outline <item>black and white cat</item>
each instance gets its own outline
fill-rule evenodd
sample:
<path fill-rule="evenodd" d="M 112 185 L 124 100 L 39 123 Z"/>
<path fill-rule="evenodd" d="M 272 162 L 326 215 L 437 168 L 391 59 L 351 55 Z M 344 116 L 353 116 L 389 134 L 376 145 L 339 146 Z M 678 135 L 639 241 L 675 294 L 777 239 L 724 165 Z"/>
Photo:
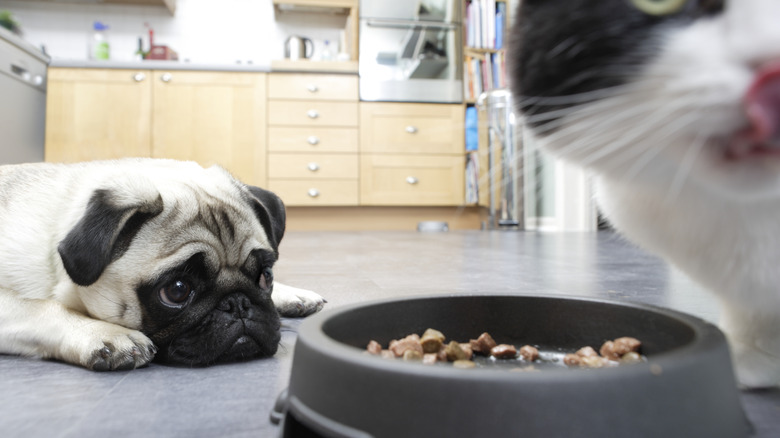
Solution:
<path fill-rule="evenodd" d="M 522 0 L 512 35 L 510 74 L 521 111 L 538 144 L 561 158 L 592 170 L 597 203 L 616 229 L 640 245 L 665 257 L 715 294 L 722 303 L 722 327 L 730 340 L 738 378 L 748 388 L 780 385 L 780 0 Z"/>

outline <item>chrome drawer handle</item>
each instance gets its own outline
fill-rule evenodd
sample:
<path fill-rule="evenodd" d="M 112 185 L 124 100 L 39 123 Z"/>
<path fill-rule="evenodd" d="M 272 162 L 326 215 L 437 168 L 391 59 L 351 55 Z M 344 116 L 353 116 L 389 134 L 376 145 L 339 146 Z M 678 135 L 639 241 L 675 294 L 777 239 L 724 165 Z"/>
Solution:
<path fill-rule="evenodd" d="M 315 198 L 319 196 L 320 194 L 320 193 L 317 189 L 313 188 L 311 189 L 309 189 L 307 193 L 309 197 Z"/>
<path fill-rule="evenodd" d="M 314 136 L 310 136 L 307 138 L 307 142 L 311 145 L 317 145 L 320 141 L 318 137 Z"/>
<path fill-rule="evenodd" d="M 146 76 L 144 73 L 140 72 L 133 75 L 133 80 L 137 82 L 141 82 L 145 80 Z"/>
<path fill-rule="evenodd" d="M 319 170 L 320 168 L 320 167 L 316 162 L 312 162 L 308 164 L 307 167 L 310 171 L 315 172 Z"/>
<path fill-rule="evenodd" d="M 313 109 L 307 112 L 307 116 L 312 119 L 315 119 L 319 117 L 319 112 Z"/>
<path fill-rule="evenodd" d="M 308 84 L 306 88 L 309 92 L 314 93 L 315 93 L 320 89 L 314 84 Z"/>
<path fill-rule="evenodd" d="M 171 81 L 172 79 L 172 75 L 169 73 L 165 73 L 161 76 L 161 80 L 166 83 Z"/>
<path fill-rule="evenodd" d="M 418 132 L 418 128 L 412 125 L 410 125 L 406 127 L 405 130 L 407 133 L 414 134 Z"/>
<path fill-rule="evenodd" d="M 410 176 L 406 178 L 406 182 L 409 184 L 414 185 L 418 183 L 419 181 L 419 179 L 415 177 L 411 176 Z"/>

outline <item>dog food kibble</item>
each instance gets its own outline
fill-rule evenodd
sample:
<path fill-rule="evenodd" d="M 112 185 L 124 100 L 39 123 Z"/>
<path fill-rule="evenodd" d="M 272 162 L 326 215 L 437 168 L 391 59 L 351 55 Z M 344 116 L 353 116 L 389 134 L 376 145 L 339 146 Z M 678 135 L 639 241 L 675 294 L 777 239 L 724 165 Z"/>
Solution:
<path fill-rule="evenodd" d="M 420 343 L 420 338 L 417 334 L 412 334 L 403 339 L 399 340 L 394 340 L 390 342 L 389 349 L 394 353 L 396 357 L 402 357 L 404 353 L 408 350 L 413 350 L 419 352 L 422 356 L 423 350 L 422 346 Z"/>
<path fill-rule="evenodd" d="M 382 351 L 382 345 L 377 342 L 373 340 L 371 341 L 370 341 L 367 347 L 367 351 L 372 354 L 375 355 L 380 355 Z"/>
<path fill-rule="evenodd" d="M 641 344 L 637 339 L 629 337 L 624 337 L 613 340 L 615 341 L 606 341 L 602 346 L 600 350 L 601 356 L 602 356 L 610 360 L 617 361 L 621 359 L 621 357 L 631 352 L 637 352 Z"/>
<path fill-rule="evenodd" d="M 431 365 L 435 364 L 438 360 L 437 355 L 436 353 L 428 353 L 424 354 L 422 359 L 422 363 L 426 365 Z"/>
<path fill-rule="evenodd" d="M 497 345 L 495 341 L 489 333 L 485 332 L 480 335 L 477 339 L 470 340 L 470 345 L 473 352 L 479 354 L 487 356 L 490 355 L 491 349 Z"/>
<path fill-rule="evenodd" d="M 598 356 L 599 354 L 591 347 L 589 345 L 578 350 L 575 354 L 581 357 Z"/>
<path fill-rule="evenodd" d="M 621 357 L 619 361 L 622 363 L 628 364 L 635 363 L 639 363 L 643 361 L 643 360 L 640 354 L 636 352 L 632 351 L 625 354 Z"/>
<path fill-rule="evenodd" d="M 457 360 L 453 362 L 453 366 L 456 368 L 460 368 L 465 369 L 474 368 L 476 367 L 476 363 L 470 360 Z"/>
<path fill-rule="evenodd" d="M 520 356 L 526 361 L 531 362 L 539 358 L 539 353 L 538 349 L 534 347 L 529 345 L 524 345 L 526 346 L 521 347 L 519 351 Z"/>
<path fill-rule="evenodd" d="M 565 354 L 560 360 L 559 353 L 541 355 L 538 349 L 531 345 L 524 345 L 518 350 L 512 344 L 497 344 L 489 333 L 483 333 L 476 339 L 472 339 L 467 343 L 462 343 L 452 340 L 446 344 L 444 334 L 438 330 L 428 329 L 422 335 L 412 334 L 400 339 L 391 340 L 387 349 L 383 349 L 382 345 L 374 340 L 370 341 L 366 349 L 368 353 L 386 358 L 402 358 L 406 361 L 417 361 L 429 366 L 440 362 L 448 362 L 458 368 L 472 368 L 480 366 L 471 359 L 476 354 L 506 360 L 507 365 L 519 361 L 539 364 L 560 362 L 569 367 L 595 368 L 610 367 L 622 364 L 640 363 L 646 360 L 640 353 L 641 342 L 635 338 L 623 337 L 604 342 L 598 352 L 590 346 L 582 347 L 574 353 Z M 536 370 L 532 364 L 522 370 Z"/>
<path fill-rule="evenodd" d="M 583 357 L 575 353 L 569 353 L 571 354 L 566 354 L 563 359 L 563 363 L 568 366 L 579 366 L 581 363 L 581 358 Z"/>
<path fill-rule="evenodd" d="M 455 341 L 451 341 L 445 348 L 446 357 L 448 361 L 465 360 L 471 359 L 472 355 L 470 349 L 467 351 L 463 348 L 461 344 Z"/>
<path fill-rule="evenodd" d="M 414 349 L 408 349 L 404 351 L 402 358 L 407 361 L 421 361 L 423 358 L 423 354 L 420 352 Z"/>
<path fill-rule="evenodd" d="M 491 355 L 499 359 L 507 359 L 514 358 L 518 355 L 515 346 L 507 344 L 501 344 L 496 346 L 491 349 Z"/>
<path fill-rule="evenodd" d="M 420 340 L 421 345 L 425 353 L 436 353 L 442 348 L 445 337 L 439 332 L 431 329 L 428 329 L 423 335 Z"/>

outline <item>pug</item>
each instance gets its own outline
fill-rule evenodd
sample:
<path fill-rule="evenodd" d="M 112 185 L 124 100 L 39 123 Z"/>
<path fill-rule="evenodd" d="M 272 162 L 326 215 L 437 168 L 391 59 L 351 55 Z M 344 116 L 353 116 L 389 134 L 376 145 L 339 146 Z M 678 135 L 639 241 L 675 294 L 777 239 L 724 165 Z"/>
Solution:
<path fill-rule="evenodd" d="M 274 355 L 280 341 L 280 316 L 302 317 L 321 309 L 325 300 L 315 293 L 274 283 L 273 268 L 285 227 L 285 210 L 282 201 L 271 192 L 243 184 L 219 167 L 203 168 L 192 162 L 149 159 L 129 159 L 71 164 L 28 164 L 0 166 L 0 353 L 55 359 L 95 370 L 123 370 L 144 366 L 152 360 L 187 366 L 202 366 Z"/>

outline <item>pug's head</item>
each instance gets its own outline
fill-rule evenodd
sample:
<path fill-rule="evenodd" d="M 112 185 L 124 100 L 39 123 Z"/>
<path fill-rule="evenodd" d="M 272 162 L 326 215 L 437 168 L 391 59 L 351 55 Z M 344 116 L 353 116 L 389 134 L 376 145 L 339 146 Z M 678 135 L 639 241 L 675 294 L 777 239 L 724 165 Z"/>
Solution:
<path fill-rule="evenodd" d="M 84 213 L 57 247 L 65 271 L 75 285 L 78 299 L 90 316 L 141 331 L 153 341 L 158 351 L 154 360 L 175 364 L 199 366 L 275 355 L 280 339 L 280 319 L 271 299 L 273 287 L 273 266 L 278 256 L 278 246 L 285 230 L 285 211 L 282 201 L 271 192 L 242 184 L 220 168 L 203 169 L 191 163 L 177 164 L 169 169 L 132 169 L 91 192 Z"/>

